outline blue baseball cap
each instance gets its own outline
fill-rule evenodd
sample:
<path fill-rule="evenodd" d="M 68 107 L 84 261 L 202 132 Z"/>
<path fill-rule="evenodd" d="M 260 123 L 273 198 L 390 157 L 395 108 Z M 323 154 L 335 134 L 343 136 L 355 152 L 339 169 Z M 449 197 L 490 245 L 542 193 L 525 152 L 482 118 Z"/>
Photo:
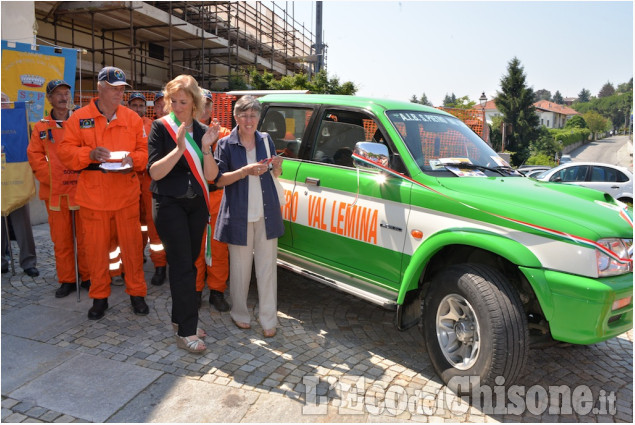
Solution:
<path fill-rule="evenodd" d="M 211 91 L 206 89 L 202 89 L 202 91 L 203 97 L 209 100 L 213 101 L 213 99 Z"/>
<path fill-rule="evenodd" d="M 126 77 L 124 72 L 120 69 L 116 67 L 105 67 L 98 73 L 98 81 L 104 81 L 113 86 L 117 86 L 126 85 L 130 86 L 126 81 Z"/>
<path fill-rule="evenodd" d="M 164 97 L 164 93 L 161 91 L 159 91 L 155 93 L 154 98 L 155 101 L 159 99 Z"/>
<path fill-rule="evenodd" d="M 54 79 L 56 80 L 52 80 L 47 84 L 46 89 L 46 94 L 48 95 L 52 93 L 57 87 L 61 86 L 65 86 L 71 89 L 71 88 L 70 84 L 69 84 L 64 81 L 59 79 Z"/>
<path fill-rule="evenodd" d="M 146 102 L 146 99 L 144 95 L 140 92 L 134 92 L 130 94 L 128 102 L 129 104 L 132 100 L 136 99 L 140 99 Z"/>

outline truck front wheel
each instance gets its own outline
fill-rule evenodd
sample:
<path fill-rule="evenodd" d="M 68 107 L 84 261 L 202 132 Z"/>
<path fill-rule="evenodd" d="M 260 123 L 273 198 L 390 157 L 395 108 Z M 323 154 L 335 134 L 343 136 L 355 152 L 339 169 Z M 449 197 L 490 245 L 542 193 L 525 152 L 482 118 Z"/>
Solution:
<path fill-rule="evenodd" d="M 499 271 L 484 265 L 470 264 L 461 264 L 449 268 L 439 273 L 434 277 L 422 307 L 422 329 L 430 359 L 438 375 L 454 392 L 468 393 L 476 385 L 512 384 L 524 367 L 528 351 L 528 329 L 525 314 L 516 291 Z M 497 376 L 503 377 L 505 381 L 494 382 Z"/>

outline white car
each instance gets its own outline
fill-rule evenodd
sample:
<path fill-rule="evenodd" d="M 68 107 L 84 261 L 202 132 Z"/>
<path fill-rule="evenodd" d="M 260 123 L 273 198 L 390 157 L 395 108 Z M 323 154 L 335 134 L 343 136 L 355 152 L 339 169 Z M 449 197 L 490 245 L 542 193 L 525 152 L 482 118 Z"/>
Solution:
<path fill-rule="evenodd" d="M 633 198 L 633 188 L 632 173 L 626 168 L 608 164 L 589 162 L 570 162 L 558 166 L 542 173 L 535 177 L 538 181 L 559 182 L 573 184 L 597 190 L 610 194 L 614 198 L 632 206 Z"/>

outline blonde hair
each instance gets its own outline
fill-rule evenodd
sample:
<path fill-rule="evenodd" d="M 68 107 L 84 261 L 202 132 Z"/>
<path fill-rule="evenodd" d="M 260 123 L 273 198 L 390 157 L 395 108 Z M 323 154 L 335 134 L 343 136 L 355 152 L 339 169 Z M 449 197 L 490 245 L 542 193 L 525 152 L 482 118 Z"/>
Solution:
<path fill-rule="evenodd" d="M 193 98 L 193 108 L 192 115 L 195 119 L 201 112 L 203 110 L 204 102 L 202 94 L 197 82 L 191 75 L 180 75 L 175 78 L 166 84 L 165 89 L 163 90 L 165 102 L 165 111 L 169 114 L 172 110 L 172 100 L 171 98 L 177 91 L 182 90 Z"/>

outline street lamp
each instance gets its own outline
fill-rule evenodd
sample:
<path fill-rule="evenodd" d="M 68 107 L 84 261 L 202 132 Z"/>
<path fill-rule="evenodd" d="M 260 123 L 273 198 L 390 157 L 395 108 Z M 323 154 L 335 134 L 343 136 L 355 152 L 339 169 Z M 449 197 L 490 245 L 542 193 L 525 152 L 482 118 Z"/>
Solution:
<path fill-rule="evenodd" d="M 487 98 L 484 92 L 482 92 L 482 94 L 479 99 L 479 101 L 482 111 L 482 120 L 483 124 L 482 133 L 482 138 L 485 142 L 486 140 L 486 131 L 485 133 L 486 128 L 485 111 L 485 107 L 487 102 Z"/>

